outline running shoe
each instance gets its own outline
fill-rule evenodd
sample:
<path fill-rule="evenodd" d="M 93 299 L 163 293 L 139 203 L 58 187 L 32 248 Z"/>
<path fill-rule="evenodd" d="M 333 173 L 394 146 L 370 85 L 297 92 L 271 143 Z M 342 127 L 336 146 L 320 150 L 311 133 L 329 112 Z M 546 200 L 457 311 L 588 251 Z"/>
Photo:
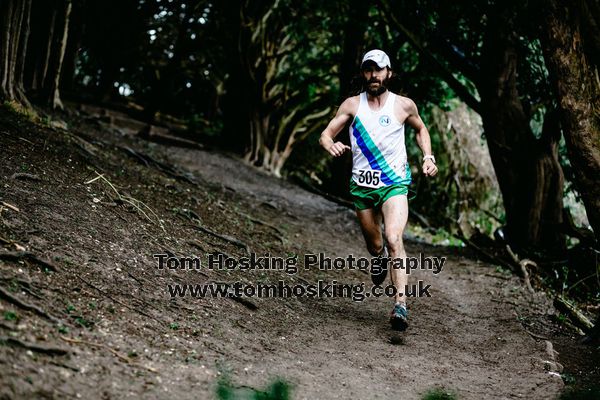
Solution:
<path fill-rule="evenodd" d="M 387 275 L 389 259 L 387 247 L 384 246 L 383 253 L 376 258 L 372 260 L 371 267 L 371 278 L 374 285 L 381 285 L 385 280 Z"/>
<path fill-rule="evenodd" d="M 393 330 L 402 331 L 406 330 L 408 327 L 408 321 L 407 323 L 408 313 L 405 304 L 401 303 L 397 303 L 394 307 L 391 313 L 390 320 L 391 325 Z"/>

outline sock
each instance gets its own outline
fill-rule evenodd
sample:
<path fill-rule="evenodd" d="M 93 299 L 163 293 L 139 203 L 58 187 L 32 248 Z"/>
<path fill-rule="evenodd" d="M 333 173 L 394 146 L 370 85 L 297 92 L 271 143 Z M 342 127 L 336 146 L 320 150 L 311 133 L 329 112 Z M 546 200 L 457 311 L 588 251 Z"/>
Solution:
<path fill-rule="evenodd" d="M 383 249 L 382 250 L 378 255 L 377 257 L 380 258 L 387 258 L 389 254 L 388 251 L 387 246 L 384 245 Z"/>

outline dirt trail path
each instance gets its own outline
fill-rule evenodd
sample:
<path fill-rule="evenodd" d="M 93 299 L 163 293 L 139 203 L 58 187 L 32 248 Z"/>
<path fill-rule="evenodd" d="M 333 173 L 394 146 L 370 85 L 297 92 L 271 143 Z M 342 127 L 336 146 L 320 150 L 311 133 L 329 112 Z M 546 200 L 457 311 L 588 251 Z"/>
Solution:
<path fill-rule="evenodd" d="M 368 299 L 363 302 L 331 299 L 305 304 L 297 322 L 290 327 L 286 321 L 273 321 L 274 325 L 265 329 L 264 334 L 275 331 L 283 337 L 279 343 L 274 336 L 273 345 L 282 347 L 267 363 L 273 372 L 286 371 L 283 375 L 297 384 L 297 398 L 417 398 L 433 386 L 453 389 L 461 398 L 554 398 L 563 386 L 561 379 L 545 370 L 542 361 L 549 358 L 545 351 L 546 344 L 532 338 L 518 321 L 514 310 L 515 298 L 529 297 L 518 280 L 495 274 L 493 268 L 474 260 L 455 255 L 453 250 L 442 247 L 425 246 L 407 242 L 408 255 L 447 257 L 445 268 L 438 276 L 424 270 L 412 275 L 411 282 L 421 280 L 432 285 L 432 297 L 416 299 L 410 302 L 411 327 L 406 333 L 396 334 L 390 330 L 387 318 L 391 305 L 389 298 Z M 172 162 L 183 165 L 206 179 L 216 178 L 223 184 L 259 201 L 268 201 L 279 205 L 306 224 L 301 234 L 306 238 L 306 246 L 316 253 L 322 252 L 332 257 L 367 256 L 361 235 L 352 212 L 294 186 L 286 184 L 248 169 L 238 161 L 222 155 L 178 150 L 169 156 Z M 345 270 L 330 273 L 330 278 L 340 281 L 360 281 L 369 279 L 357 272 Z M 243 366 L 252 370 L 264 369 L 264 362 L 251 355 Z M 543 296 L 534 296 L 538 311 L 551 308 Z"/>
<path fill-rule="evenodd" d="M 435 386 L 456 392 L 459 399 L 556 398 L 563 387 L 561 378 L 545 369 L 547 343 L 528 334 L 523 326 L 545 320 L 552 307 L 543 295 L 530 296 L 518 280 L 470 257 L 467 251 L 406 242 L 409 255 L 448 257 L 443 271 L 437 275 L 425 270 L 410 277 L 432 285 L 431 298 L 413 299 L 409 305 L 411 327 L 404 333 L 392 333 L 387 320 L 392 301 L 384 297 L 355 303 L 349 299 L 250 299 L 256 308 L 226 299 L 168 298 L 168 283 L 204 283 L 214 281 L 274 282 L 280 278 L 295 284 L 325 279 L 348 283 L 369 282 L 368 276 L 359 271 L 320 271 L 314 268 L 291 275 L 280 272 L 159 271 L 151 254 L 167 250 L 177 255 L 203 255 L 209 250 L 241 256 L 240 248 L 194 228 L 195 223 L 246 242 L 252 251 L 280 256 L 324 252 L 328 257 L 367 256 L 352 212 L 295 186 L 263 174 L 230 157 L 203 151 L 168 148 L 120 136 L 102 127 L 73 123 L 76 131 L 85 133 L 86 142 L 67 134 L 32 127 L 10 115 L 1 115 L 3 152 L 0 156 L 1 200 L 19 207 L 20 213 L 4 209 L 0 236 L 58 264 L 59 272 L 44 272 L 31 262 L 0 261 L 1 286 L 14 287 L 13 294 L 66 321 L 67 330 L 6 301 L 0 303 L 5 316 L 13 312 L 19 318 L 2 323 L 1 336 L 71 349 L 71 356 L 50 356 L 11 345 L 0 346 L 0 398 L 149 398 L 194 399 L 213 398 L 218 375 L 226 371 L 234 384 L 263 389 L 277 376 L 291 383 L 293 399 L 417 399 Z M 201 184 L 178 181 L 125 155 L 112 145 L 126 145 L 192 173 Z M 97 175 L 93 171 L 102 172 L 124 194 L 145 202 L 164 222 L 164 232 L 155 221 L 115 201 L 108 186 L 84 183 Z M 18 171 L 37 175 L 38 181 L 12 175 Z M 83 341 L 78 344 L 64 342 L 61 337 Z M 190 209 L 199 218 L 190 220 Z"/>

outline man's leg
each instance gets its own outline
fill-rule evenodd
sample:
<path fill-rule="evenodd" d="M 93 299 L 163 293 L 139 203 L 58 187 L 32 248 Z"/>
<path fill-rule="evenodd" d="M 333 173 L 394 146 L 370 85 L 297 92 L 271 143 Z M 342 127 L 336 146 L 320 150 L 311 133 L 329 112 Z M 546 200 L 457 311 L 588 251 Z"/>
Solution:
<path fill-rule="evenodd" d="M 372 256 L 377 256 L 381 254 L 383 249 L 383 239 L 381 229 L 382 216 L 380 211 L 371 207 L 370 209 L 360 210 L 356 210 L 356 214 L 366 243 L 367 249 Z"/>
<path fill-rule="evenodd" d="M 392 263 L 395 258 L 402 258 L 406 263 L 406 253 L 403 244 L 403 234 L 408 218 L 408 201 L 406 195 L 395 195 L 386 200 L 382 206 L 383 219 L 385 230 L 385 236 Z M 394 301 L 405 303 L 406 299 L 404 293 L 408 280 L 408 276 L 405 269 L 397 269 L 391 268 L 391 279 L 398 292 Z M 402 296 L 398 295 L 402 292 Z"/>

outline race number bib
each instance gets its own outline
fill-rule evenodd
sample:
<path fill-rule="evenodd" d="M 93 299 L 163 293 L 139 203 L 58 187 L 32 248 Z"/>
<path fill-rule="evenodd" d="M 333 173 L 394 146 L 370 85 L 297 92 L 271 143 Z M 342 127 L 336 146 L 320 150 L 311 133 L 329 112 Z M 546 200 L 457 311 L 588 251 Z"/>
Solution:
<path fill-rule="evenodd" d="M 372 187 L 374 188 L 379 186 L 381 182 L 381 171 L 377 170 L 369 170 L 359 169 L 357 177 L 357 183 L 362 186 Z"/>

